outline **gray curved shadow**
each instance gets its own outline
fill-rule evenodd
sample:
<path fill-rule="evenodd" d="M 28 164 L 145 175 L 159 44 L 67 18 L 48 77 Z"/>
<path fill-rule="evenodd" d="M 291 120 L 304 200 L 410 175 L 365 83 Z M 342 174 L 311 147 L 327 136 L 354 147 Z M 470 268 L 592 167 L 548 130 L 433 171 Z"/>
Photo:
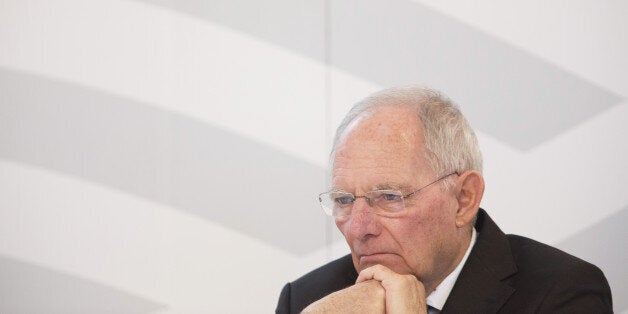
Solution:
<path fill-rule="evenodd" d="M 74 314 L 84 313 L 101 314 L 129 314 L 152 313 L 166 308 L 166 306 L 99 283 L 70 275 L 39 266 L 0 255 L 0 313 L 22 314 L 41 313 Z"/>
<path fill-rule="evenodd" d="M 325 170 L 267 146 L 183 115 L 157 109 L 151 106 L 83 87 L 0 68 L 0 158 L 42 167 L 102 184 L 186 211 L 256 238 L 293 254 L 304 254 L 325 245 L 325 224 L 326 218 L 318 206 L 316 196 L 325 187 Z"/>
<path fill-rule="evenodd" d="M 321 62 L 329 61 L 331 65 L 363 79 L 384 86 L 415 84 L 424 84 L 441 89 L 461 105 L 471 123 L 478 129 L 520 150 L 529 150 L 620 102 L 622 97 L 587 81 L 519 48 L 414 1 L 402 0 L 353 0 L 333 1 L 317 0 L 280 0 L 258 1 L 236 0 L 139 0 L 162 6 L 243 32 Z M 326 11 L 329 12 L 329 36 L 326 40 Z M 327 59 L 325 48 L 329 42 Z"/>

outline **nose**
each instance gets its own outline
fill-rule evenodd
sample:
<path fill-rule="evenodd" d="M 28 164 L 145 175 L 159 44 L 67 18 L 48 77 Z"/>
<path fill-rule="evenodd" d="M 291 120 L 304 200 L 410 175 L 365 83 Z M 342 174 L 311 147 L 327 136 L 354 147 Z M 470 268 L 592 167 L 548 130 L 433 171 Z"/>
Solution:
<path fill-rule="evenodd" d="M 354 238 L 359 239 L 364 239 L 373 236 L 378 236 L 381 232 L 381 226 L 378 220 L 379 217 L 370 206 L 365 198 L 357 199 L 353 206 L 349 221 L 347 221 L 346 231 Z"/>

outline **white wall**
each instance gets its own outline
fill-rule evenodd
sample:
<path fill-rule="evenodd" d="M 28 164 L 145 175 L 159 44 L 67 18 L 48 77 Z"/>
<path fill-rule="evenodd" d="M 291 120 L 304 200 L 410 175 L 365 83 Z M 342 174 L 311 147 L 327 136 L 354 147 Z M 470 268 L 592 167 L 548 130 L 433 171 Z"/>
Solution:
<path fill-rule="evenodd" d="M 626 76 L 628 67 L 627 4 L 621 1 L 458 1 L 246 1 L 242 0 L 30 1 L 0 0 L 0 313 L 130 313 L 273 312 L 282 284 L 349 250 L 318 207 L 315 196 L 326 188 L 327 156 L 334 129 L 353 102 L 374 91 L 391 85 L 422 84 L 440 89 L 459 103 L 478 133 L 484 156 L 487 191 L 482 205 L 506 232 L 521 234 L 556 246 L 602 267 L 612 286 L 616 312 L 628 311 L 628 281 L 625 274 L 628 203 L 628 140 L 628 87 Z"/>

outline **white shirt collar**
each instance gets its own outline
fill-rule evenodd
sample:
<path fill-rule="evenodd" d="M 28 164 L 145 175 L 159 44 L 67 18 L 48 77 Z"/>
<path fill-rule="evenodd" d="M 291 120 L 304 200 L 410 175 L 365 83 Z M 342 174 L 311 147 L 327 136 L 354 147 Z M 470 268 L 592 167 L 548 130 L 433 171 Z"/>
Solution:
<path fill-rule="evenodd" d="M 434 291 L 430 293 L 425 302 L 430 306 L 434 307 L 440 311 L 443 307 L 468 257 L 476 241 L 477 235 L 475 228 L 473 228 L 472 233 L 472 237 L 468 248 L 463 258 L 454 270 L 436 287 Z"/>

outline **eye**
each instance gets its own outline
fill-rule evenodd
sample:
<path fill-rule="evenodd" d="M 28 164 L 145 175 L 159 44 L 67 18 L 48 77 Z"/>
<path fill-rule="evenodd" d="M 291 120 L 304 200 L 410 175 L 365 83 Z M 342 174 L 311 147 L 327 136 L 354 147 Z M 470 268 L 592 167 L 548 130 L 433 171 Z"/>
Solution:
<path fill-rule="evenodd" d="M 387 201 L 397 201 L 402 199 L 401 195 L 389 193 L 383 193 L 382 196 L 383 199 Z"/>
<path fill-rule="evenodd" d="M 339 205 L 348 205 L 354 202 L 354 197 L 350 195 L 342 195 L 334 198 L 334 202 Z"/>

